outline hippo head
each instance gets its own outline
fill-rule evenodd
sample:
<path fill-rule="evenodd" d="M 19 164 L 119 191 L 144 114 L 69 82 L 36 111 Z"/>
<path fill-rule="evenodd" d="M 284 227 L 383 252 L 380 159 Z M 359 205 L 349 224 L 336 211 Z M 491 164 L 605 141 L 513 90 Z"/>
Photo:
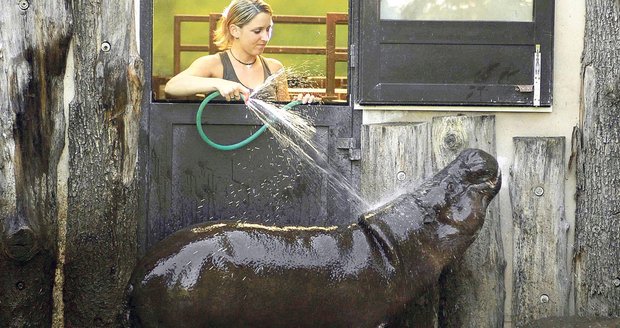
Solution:
<path fill-rule="evenodd" d="M 496 159 L 484 151 L 476 149 L 466 149 L 460 153 L 458 157 L 438 173 L 431 179 L 421 186 L 421 197 L 426 204 L 431 204 L 438 222 L 455 228 L 462 232 L 474 235 L 483 224 L 487 206 L 498 192 L 501 186 L 501 175 Z"/>

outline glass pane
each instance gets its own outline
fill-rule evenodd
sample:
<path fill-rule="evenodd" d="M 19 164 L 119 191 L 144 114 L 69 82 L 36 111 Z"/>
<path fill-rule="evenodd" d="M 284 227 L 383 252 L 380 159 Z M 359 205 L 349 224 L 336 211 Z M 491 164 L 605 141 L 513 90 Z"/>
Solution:
<path fill-rule="evenodd" d="M 294 94 L 301 92 L 309 92 L 328 100 L 347 101 L 347 68 L 346 61 L 348 49 L 348 0 L 315 0 L 310 2 L 298 0 L 267 0 L 273 11 L 274 17 L 273 35 L 263 56 L 278 59 L 287 69 L 289 80 L 289 93 Z M 215 48 L 209 48 L 211 34 L 209 19 L 210 15 L 220 15 L 224 8 L 229 5 L 230 0 L 213 0 L 209 1 L 189 0 L 153 0 L 153 89 L 155 100 L 165 100 L 166 96 L 163 91 L 163 87 L 172 76 L 188 67 L 196 58 L 221 51 Z M 328 12 L 336 21 L 333 36 L 336 50 L 327 57 L 326 50 L 329 38 L 328 32 Z M 276 16 L 294 16 L 292 22 L 277 21 Z M 316 22 L 299 24 L 295 19 L 304 20 L 316 18 Z M 175 36 L 175 18 L 180 22 Z M 328 92 L 333 87 L 334 91 Z"/>
<path fill-rule="evenodd" d="M 388 20 L 438 20 L 461 21 L 515 21 L 528 22 L 533 20 L 533 0 L 381 0 L 381 19 Z"/>

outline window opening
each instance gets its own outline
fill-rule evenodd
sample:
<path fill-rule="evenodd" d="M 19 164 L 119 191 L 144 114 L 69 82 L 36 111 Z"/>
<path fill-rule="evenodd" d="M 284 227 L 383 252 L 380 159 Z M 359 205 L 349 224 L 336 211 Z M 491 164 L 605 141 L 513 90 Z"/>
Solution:
<path fill-rule="evenodd" d="M 309 2 L 282 0 L 269 0 L 273 11 L 274 33 L 263 55 L 280 60 L 287 69 L 289 92 L 292 96 L 301 93 L 311 93 L 320 97 L 327 103 L 346 103 L 348 92 L 348 0 L 320 0 Z M 201 96 L 178 99 L 168 99 L 163 91 L 166 83 L 170 78 L 190 65 L 197 57 L 219 52 L 213 41 L 213 33 L 222 11 L 231 0 L 220 0 L 205 2 L 198 2 L 190 0 L 175 1 L 165 0 L 154 0 L 152 86 L 154 101 L 200 100 Z"/>
<path fill-rule="evenodd" d="M 461 0 L 381 0 L 381 19 L 386 20 L 427 20 L 450 21 L 496 21 L 531 22 L 533 19 L 534 0 L 505 0 L 483 1 Z"/>
<path fill-rule="evenodd" d="M 431 105 L 454 106 L 490 106 L 549 107 L 552 103 L 553 30 L 554 0 L 508 0 L 486 1 L 452 0 L 381 0 L 378 2 L 360 1 L 359 43 L 356 47 L 357 75 L 354 107 L 397 105 L 402 106 L 422 106 Z"/>

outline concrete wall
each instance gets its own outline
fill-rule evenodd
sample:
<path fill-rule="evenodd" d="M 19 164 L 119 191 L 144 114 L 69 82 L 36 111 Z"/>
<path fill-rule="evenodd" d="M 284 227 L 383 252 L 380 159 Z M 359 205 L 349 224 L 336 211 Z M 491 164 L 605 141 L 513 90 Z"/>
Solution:
<path fill-rule="evenodd" d="M 471 115 L 496 115 L 496 129 L 497 155 L 503 174 L 503 187 L 500 193 L 500 204 L 502 231 L 505 255 L 507 263 L 505 281 L 507 294 L 506 299 L 505 314 L 506 328 L 511 326 L 512 257 L 513 233 L 511 208 L 509 196 L 509 169 L 513 161 L 513 137 L 555 137 L 562 136 L 566 138 L 566 163 L 568 163 L 571 152 L 571 138 L 573 127 L 578 125 L 580 117 L 581 59 L 583 45 L 585 18 L 585 1 L 556 1 L 555 22 L 553 77 L 553 106 L 549 108 L 524 108 L 468 107 L 468 112 L 462 112 L 460 107 L 430 107 L 382 108 L 364 109 L 363 124 L 395 122 L 413 122 L 430 121 L 432 117 L 462 114 Z M 565 194 L 567 220 L 570 225 L 568 250 L 572 249 L 574 237 L 575 207 L 575 169 L 567 170 Z M 567 259 L 569 265 L 573 254 L 568 252 Z"/>

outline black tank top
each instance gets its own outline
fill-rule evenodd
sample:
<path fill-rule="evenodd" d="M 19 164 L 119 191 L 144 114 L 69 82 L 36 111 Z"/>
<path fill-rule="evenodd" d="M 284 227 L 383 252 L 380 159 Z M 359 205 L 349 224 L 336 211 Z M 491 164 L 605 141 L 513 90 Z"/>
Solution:
<path fill-rule="evenodd" d="M 223 79 L 236 82 L 243 84 L 239 79 L 235 72 L 234 68 L 230 59 L 226 52 L 219 52 L 219 56 L 223 66 Z M 274 82 L 273 84 L 267 86 L 263 88 L 255 95 L 258 99 L 275 101 L 277 98 L 277 88 Z M 258 59 L 259 58 L 263 67 L 264 77 L 265 81 L 272 74 L 263 57 L 259 55 Z M 225 99 L 224 97 L 218 97 L 218 100 Z M 249 88 L 252 92 L 253 89 Z"/>

